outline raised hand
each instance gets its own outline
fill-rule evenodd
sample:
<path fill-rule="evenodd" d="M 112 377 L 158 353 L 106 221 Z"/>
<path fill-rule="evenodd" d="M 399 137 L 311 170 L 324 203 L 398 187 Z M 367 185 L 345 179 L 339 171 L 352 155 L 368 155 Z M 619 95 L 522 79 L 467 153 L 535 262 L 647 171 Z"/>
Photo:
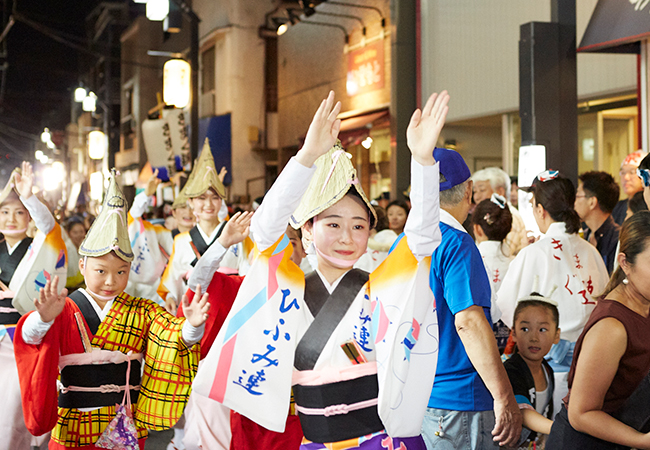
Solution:
<path fill-rule="evenodd" d="M 16 172 L 14 178 L 14 184 L 16 189 L 21 196 L 26 199 L 31 197 L 32 193 L 33 181 L 33 173 L 31 163 L 24 161 L 22 163 L 22 175 Z"/>
<path fill-rule="evenodd" d="M 305 142 L 302 148 L 296 156 L 297 161 L 307 167 L 311 167 L 317 158 L 326 153 L 335 144 L 340 128 L 341 122 L 337 117 L 341 109 L 341 102 L 334 103 L 334 92 L 330 91 L 328 97 L 322 101 L 312 120 L 305 138 Z"/>
<path fill-rule="evenodd" d="M 65 288 L 58 294 L 58 283 L 59 279 L 56 275 L 53 279 L 47 281 L 45 287 L 40 289 L 38 298 L 34 300 L 34 304 L 41 317 L 41 320 L 45 322 L 49 322 L 53 320 L 63 311 L 65 304 L 68 291 Z"/>
<path fill-rule="evenodd" d="M 158 169 L 155 169 L 155 170 L 151 176 L 147 181 L 147 183 L 145 187 L 145 195 L 148 197 L 154 195 L 156 192 L 158 184 L 162 181 L 158 178 Z"/>
<path fill-rule="evenodd" d="M 250 225 L 253 214 L 253 212 L 238 212 L 228 221 L 223 230 L 222 233 L 218 239 L 219 243 L 225 248 L 229 247 L 243 241 L 250 234 Z"/>
<path fill-rule="evenodd" d="M 222 166 L 222 167 L 218 175 L 219 180 L 220 180 L 222 184 L 228 171 L 225 166 Z"/>
<path fill-rule="evenodd" d="M 190 302 L 186 294 L 182 296 L 183 313 L 189 323 L 194 327 L 198 327 L 204 324 L 208 317 L 208 313 L 210 306 L 209 299 L 209 295 L 206 293 L 202 295 L 200 283 L 196 288 L 195 295 L 192 302 Z"/>
<path fill-rule="evenodd" d="M 415 160 L 422 165 L 431 165 L 436 164 L 432 154 L 435 146 L 446 119 L 449 97 L 447 91 L 443 91 L 439 94 L 434 93 L 430 96 L 422 110 L 417 109 L 413 114 L 407 129 L 407 144 Z"/>

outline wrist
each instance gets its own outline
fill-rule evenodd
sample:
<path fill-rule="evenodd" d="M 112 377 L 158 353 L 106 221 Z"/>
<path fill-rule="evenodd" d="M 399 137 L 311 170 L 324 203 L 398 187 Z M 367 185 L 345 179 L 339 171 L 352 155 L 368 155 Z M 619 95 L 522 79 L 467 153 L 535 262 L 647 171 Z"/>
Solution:
<path fill-rule="evenodd" d="M 318 157 L 312 154 L 303 147 L 303 148 L 299 150 L 295 157 L 296 161 L 305 167 L 310 168 L 314 165 L 315 162 Z"/>
<path fill-rule="evenodd" d="M 430 157 L 424 157 L 418 156 L 414 154 L 412 156 L 415 161 L 419 164 L 423 166 L 431 166 L 435 165 L 436 162 L 431 152 Z"/>

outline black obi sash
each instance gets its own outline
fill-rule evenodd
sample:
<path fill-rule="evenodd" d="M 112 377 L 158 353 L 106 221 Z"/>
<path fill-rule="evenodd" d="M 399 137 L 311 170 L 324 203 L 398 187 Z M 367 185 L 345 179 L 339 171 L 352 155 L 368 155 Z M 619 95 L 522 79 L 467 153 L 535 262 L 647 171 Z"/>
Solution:
<path fill-rule="evenodd" d="M 111 363 L 106 364 L 68 365 L 61 370 L 61 384 L 66 388 L 73 387 L 72 391 L 63 389 L 59 395 L 58 406 L 64 408 L 85 408 L 109 406 L 121 403 L 124 395 L 124 386 L 126 385 L 127 361 L 119 364 Z M 76 291 L 69 296 L 79 308 L 93 336 L 97 331 L 101 322 L 96 312 L 84 294 L 80 291 Z M 141 362 L 137 360 L 131 360 L 129 386 L 139 387 L 141 380 Z M 130 389 L 131 402 L 136 404 L 140 390 Z M 73 389 L 80 388 L 93 388 L 104 387 L 103 391 L 84 392 Z M 92 340 L 92 335 L 88 337 Z"/>
<path fill-rule="evenodd" d="M 227 222 L 224 222 L 219 225 L 219 228 L 215 237 L 209 244 L 206 243 L 196 225 L 192 228 L 189 232 L 191 239 L 191 244 L 195 253 L 196 258 L 192 261 L 191 266 L 193 267 L 198 263 L 198 258 L 204 254 L 207 250 L 220 236 Z"/>
<path fill-rule="evenodd" d="M 312 386 L 294 385 L 293 389 L 296 406 L 305 437 L 311 441 L 322 443 L 337 442 L 381 431 L 384 427 L 379 417 L 376 402 L 378 395 L 378 382 L 376 373 L 349 380 L 322 385 Z M 314 272 L 305 278 L 305 301 L 315 318 L 297 346 L 294 365 L 297 370 L 312 370 L 323 349 L 363 286 L 368 280 L 368 273 L 358 269 L 351 269 L 343 278 L 330 296 L 318 274 Z M 347 404 L 353 408 L 346 408 Z"/>
<path fill-rule="evenodd" d="M 33 240 L 34 239 L 28 237 L 23 239 L 13 253 L 9 254 L 5 240 L 0 243 L 0 281 L 8 287 L 19 264 L 27 252 Z M 21 316 L 17 311 L 13 312 L 0 313 L 0 325 L 13 325 L 18 323 Z M 14 309 L 12 305 L 12 299 L 0 299 L 0 307 Z"/>

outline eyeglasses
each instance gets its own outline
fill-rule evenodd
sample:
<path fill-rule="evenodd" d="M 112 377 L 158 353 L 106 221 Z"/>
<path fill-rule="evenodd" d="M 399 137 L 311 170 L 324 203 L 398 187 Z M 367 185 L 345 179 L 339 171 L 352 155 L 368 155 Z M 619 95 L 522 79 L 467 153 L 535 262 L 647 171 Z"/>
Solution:
<path fill-rule="evenodd" d="M 637 175 L 642 179 L 644 187 L 650 187 L 650 170 L 646 169 L 639 169 L 638 167 L 637 171 Z"/>

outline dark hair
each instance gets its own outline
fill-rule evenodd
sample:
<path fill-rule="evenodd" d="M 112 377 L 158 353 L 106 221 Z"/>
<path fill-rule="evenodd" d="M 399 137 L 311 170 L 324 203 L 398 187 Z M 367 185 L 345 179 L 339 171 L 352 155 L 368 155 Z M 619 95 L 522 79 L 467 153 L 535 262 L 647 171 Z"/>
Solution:
<path fill-rule="evenodd" d="M 410 209 L 404 200 L 394 200 L 389 203 L 386 208 L 386 213 L 390 207 L 393 206 L 397 206 L 403 209 L 407 215 L 410 211 Z"/>
<path fill-rule="evenodd" d="M 546 309 L 551 312 L 554 321 L 557 329 L 559 325 L 559 312 L 557 306 L 545 301 L 541 300 L 526 300 L 524 301 L 520 301 L 518 302 L 514 312 L 513 323 L 513 330 L 518 317 L 525 308 L 530 307 L 541 307 Z M 531 296 L 535 295 L 542 296 L 536 293 L 532 293 Z"/>
<path fill-rule="evenodd" d="M 83 226 L 87 232 L 83 218 L 78 216 L 71 216 L 67 221 L 65 225 L 65 230 L 69 233 L 75 225 L 79 224 Z"/>
<path fill-rule="evenodd" d="M 485 199 L 477 205 L 471 217 L 472 223 L 479 226 L 483 231 L 489 240 L 502 242 L 511 230 L 512 226 L 512 215 L 507 205 L 503 209 L 498 205 L 489 199 Z"/>
<path fill-rule="evenodd" d="M 599 208 L 605 213 L 611 213 L 619 200 L 620 189 L 618 184 L 611 175 L 606 172 L 600 171 L 590 171 L 584 173 L 579 176 L 585 195 L 597 197 Z"/>
<path fill-rule="evenodd" d="M 619 252 L 625 254 L 627 262 L 632 265 L 636 263 L 636 257 L 647 248 L 650 237 L 650 211 L 639 211 L 624 222 L 620 232 L 620 247 Z M 625 273 L 619 265 L 612 274 L 608 283 L 604 291 L 601 295 L 606 296 L 618 286 L 626 277 Z"/>
<path fill-rule="evenodd" d="M 559 175 L 558 177 L 544 182 L 536 182 L 533 190 L 535 203 L 543 206 L 553 220 L 557 222 L 565 222 L 567 233 L 572 234 L 579 232 L 581 221 L 577 213 L 574 208 L 576 190 L 573 184 L 569 179 Z"/>
<path fill-rule="evenodd" d="M 380 206 L 374 206 L 375 212 L 377 216 L 377 223 L 375 229 L 377 232 L 385 230 L 389 228 L 389 224 L 387 216 L 386 210 Z"/>
<path fill-rule="evenodd" d="M 648 207 L 646 203 L 644 198 L 643 191 L 638 191 L 633 196 L 628 199 L 628 206 L 631 211 L 634 214 L 640 211 L 648 210 Z"/>
<path fill-rule="evenodd" d="M 650 154 L 649 154 L 643 158 L 640 163 L 639 166 L 640 169 L 646 169 L 646 170 L 650 169 Z"/>

